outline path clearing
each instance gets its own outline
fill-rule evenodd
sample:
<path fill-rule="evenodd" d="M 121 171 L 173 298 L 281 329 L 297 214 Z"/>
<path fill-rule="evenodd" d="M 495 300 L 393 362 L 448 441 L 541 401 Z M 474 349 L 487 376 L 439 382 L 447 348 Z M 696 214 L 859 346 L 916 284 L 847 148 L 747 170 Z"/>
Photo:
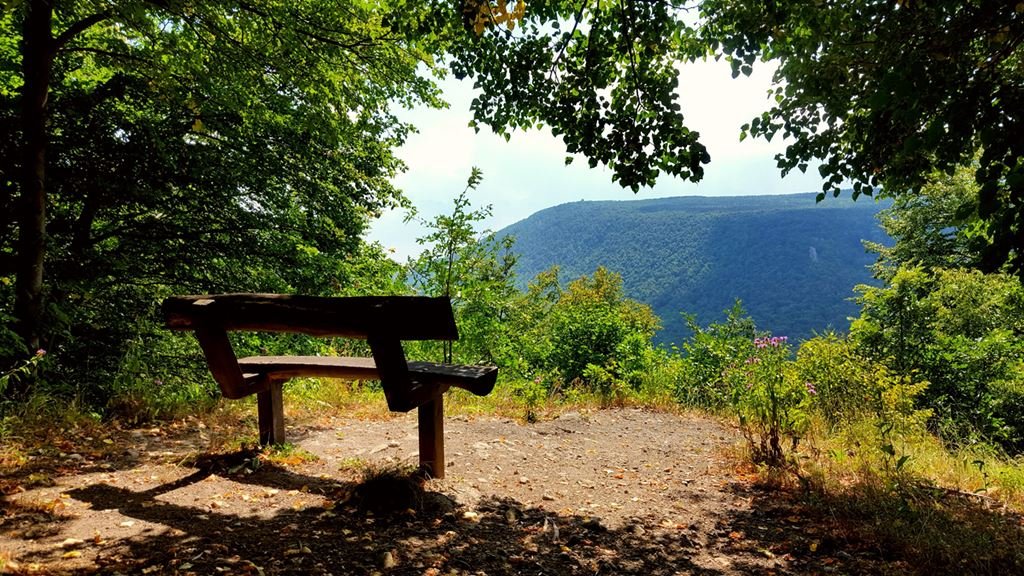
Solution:
<path fill-rule="evenodd" d="M 157 429 L 125 431 L 108 438 L 121 452 L 93 458 L 87 451 L 51 455 L 56 470 L 20 477 L 24 490 L 6 497 L 0 528 L 0 559 L 8 560 L 7 571 L 86 574 L 532 574 L 673 574 L 858 573 L 878 572 L 878 558 L 835 551 L 843 547 L 816 534 L 813 521 L 802 517 L 786 498 L 754 488 L 727 455 L 738 440 L 737 432 L 709 419 L 630 409 L 567 413 L 539 424 L 524 425 L 508 419 L 449 417 L 446 421 L 447 479 L 427 482 L 427 499 L 421 509 L 374 515 L 348 505 L 363 462 L 416 463 L 416 413 L 378 421 L 327 417 L 288 428 L 289 438 L 317 459 L 284 456 L 258 467 L 243 454 L 205 456 L 210 434 L 200 423 L 175 433 Z"/>

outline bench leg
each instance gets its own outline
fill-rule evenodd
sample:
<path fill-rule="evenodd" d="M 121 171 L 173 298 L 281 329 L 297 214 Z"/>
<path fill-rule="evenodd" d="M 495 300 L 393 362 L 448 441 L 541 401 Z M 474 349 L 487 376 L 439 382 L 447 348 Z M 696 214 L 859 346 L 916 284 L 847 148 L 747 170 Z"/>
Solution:
<path fill-rule="evenodd" d="M 257 393 L 258 411 L 259 441 L 261 445 L 274 444 L 281 444 L 285 442 L 285 435 L 283 405 L 283 382 L 271 382 L 268 391 Z"/>
<path fill-rule="evenodd" d="M 445 472 L 445 462 L 443 432 L 443 397 L 439 394 L 436 398 L 418 407 L 418 423 L 420 468 L 432 478 L 444 478 Z"/>

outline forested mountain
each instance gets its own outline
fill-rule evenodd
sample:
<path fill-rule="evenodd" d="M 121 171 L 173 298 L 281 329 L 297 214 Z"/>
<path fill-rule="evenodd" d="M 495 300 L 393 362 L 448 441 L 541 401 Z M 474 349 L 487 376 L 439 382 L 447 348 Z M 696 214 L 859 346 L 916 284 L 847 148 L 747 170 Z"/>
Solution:
<path fill-rule="evenodd" d="M 556 264 L 562 267 L 560 277 L 564 282 L 603 266 L 622 274 L 627 295 L 651 305 L 665 325 L 657 338 L 663 342 L 679 342 L 687 332 L 681 312 L 694 313 L 701 325 L 719 319 L 738 297 L 761 329 L 799 339 L 830 327 L 845 332 L 849 316 L 857 315 L 857 306 L 851 301 L 853 285 L 872 281 L 868 267 L 876 257 L 865 251 L 861 240 L 885 242 L 886 238 L 874 216 L 884 206 L 867 197 L 853 203 L 848 196 L 815 203 L 814 194 L 776 196 L 714 197 L 683 197 L 636 201 L 575 202 L 543 210 L 498 232 L 515 236 L 515 251 L 520 255 L 517 272 L 523 286 L 539 272 Z"/>

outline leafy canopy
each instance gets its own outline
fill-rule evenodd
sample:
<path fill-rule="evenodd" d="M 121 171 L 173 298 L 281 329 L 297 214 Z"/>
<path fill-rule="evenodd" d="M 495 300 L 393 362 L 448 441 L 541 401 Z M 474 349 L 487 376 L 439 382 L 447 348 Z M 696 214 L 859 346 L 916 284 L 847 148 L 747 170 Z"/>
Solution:
<path fill-rule="evenodd" d="M 45 346 L 63 367 L 90 366 L 88 376 L 58 378 L 79 384 L 109 381 L 131 336 L 160 329 L 151 323 L 156 301 L 172 292 L 255 291 L 334 294 L 373 290 L 390 292 L 383 253 L 359 240 L 367 221 L 384 208 L 405 202 L 390 180 L 403 166 L 393 153 L 411 130 L 392 111 L 402 104 L 440 105 L 435 88 L 418 66 L 436 48 L 433 35 L 404 35 L 399 29 L 411 21 L 399 7 L 372 2 L 141 2 L 102 3 L 83 1 L 53 3 L 54 66 L 49 82 L 46 189 L 47 218 Z M 10 308 L 20 222 L 16 202 L 22 162 L 20 26 L 28 3 L 17 3 L 0 18 L 0 181 L 0 308 Z"/>
<path fill-rule="evenodd" d="M 591 168 L 603 163 L 611 169 L 613 180 L 635 191 L 641 186 L 653 186 L 660 173 L 698 181 L 710 157 L 698 134 L 687 127 L 677 99 L 678 75 L 676 65 L 684 50 L 691 51 L 692 33 L 680 19 L 675 2 L 624 0 L 532 0 L 518 3 L 508 18 L 505 2 L 490 3 L 483 0 L 464 0 L 464 22 L 470 34 L 454 44 L 449 51 L 450 67 L 457 78 L 471 77 L 481 92 L 471 105 L 476 123 L 486 125 L 508 138 L 513 130 L 545 125 L 564 140 L 568 153 L 585 155 Z"/>
<path fill-rule="evenodd" d="M 795 168 L 805 171 L 812 159 L 820 159 L 825 192 L 837 194 L 846 181 L 853 183 L 854 195 L 871 193 L 880 185 L 892 196 L 918 194 L 935 170 L 949 173 L 979 157 L 973 173 L 981 188 L 976 209 L 988 232 L 984 258 L 987 267 L 994 268 L 1008 261 L 1018 273 L 1024 273 L 1024 168 L 1024 56 L 1024 3 L 995 0 L 934 0 L 823 2 L 812 0 L 782 0 L 764 3 L 735 0 L 704 0 L 699 10 L 705 19 L 700 36 L 715 52 L 729 57 L 736 73 L 749 74 L 756 60 L 778 60 L 774 106 L 744 127 L 744 133 L 769 138 L 780 134 L 795 141 L 776 159 L 784 174 Z"/>
<path fill-rule="evenodd" d="M 875 276 L 883 280 L 888 279 L 898 266 L 921 266 L 925 268 L 981 268 L 980 254 L 984 236 L 977 214 L 978 186 L 974 180 L 971 167 L 960 167 L 951 175 L 935 173 L 916 195 L 903 195 L 896 198 L 893 204 L 879 213 L 878 218 L 882 227 L 894 242 L 891 246 L 865 241 L 865 247 L 879 255 L 879 262 L 875 269 Z"/>

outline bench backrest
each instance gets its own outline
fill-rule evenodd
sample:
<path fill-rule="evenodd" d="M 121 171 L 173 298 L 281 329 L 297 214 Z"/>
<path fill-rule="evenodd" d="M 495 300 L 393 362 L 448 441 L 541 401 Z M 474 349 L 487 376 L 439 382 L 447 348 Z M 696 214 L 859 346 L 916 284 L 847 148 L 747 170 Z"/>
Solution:
<path fill-rule="evenodd" d="M 394 296 L 333 297 L 269 294 L 219 294 L 200 296 L 174 296 L 165 300 L 162 307 L 167 327 L 173 330 L 195 330 L 200 324 L 221 326 L 226 332 L 235 330 L 302 333 L 314 336 L 360 338 L 378 337 L 401 340 L 457 340 L 458 334 L 450 301 L 444 297 Z"/>
<path fill-rule="evenodd" d="M 375 297 L 324 297 L 270 294 L 220 294 L 214 295 L 170 297 L 163 302 L 162 309 L 169 330 L 193 330 L 203 350 L 212 375 L 227 398 L 236 399 L 261 391 L 270 385 L 265 381 L 251 382 L 240 370 L 237 359 L 226 333 L 234 330 L 302 333 L 314 336 L 359 338 L 368 340 L 381 381 L 390 404 L 393 397 L 409 387 L 409 372 L 401 344 L 401 340 L 457 340 L 458 334 L 450 301 L 446 298 L 399 296 Z"/>

